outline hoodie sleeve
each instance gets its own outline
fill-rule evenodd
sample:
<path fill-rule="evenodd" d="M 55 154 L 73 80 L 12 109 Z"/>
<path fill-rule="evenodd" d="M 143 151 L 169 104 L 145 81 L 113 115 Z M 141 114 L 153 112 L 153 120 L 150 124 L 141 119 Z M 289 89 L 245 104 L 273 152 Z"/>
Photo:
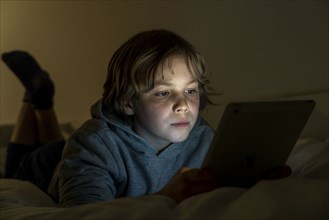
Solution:
<path fill-rule="evenodd" d="M 63 207 L 67 207 L 112 199 L 115 197 L 116 191 L 115 183 L 119 176 L 119 172 L 117 164 L 113 155 L 106 144 L 109 144 L 97 133 L 93 133 L 81 130 L 71 136 L 66 145 L 63 153 L 62 160 L 57 170 L 58 174 L 59 203 Z"/>

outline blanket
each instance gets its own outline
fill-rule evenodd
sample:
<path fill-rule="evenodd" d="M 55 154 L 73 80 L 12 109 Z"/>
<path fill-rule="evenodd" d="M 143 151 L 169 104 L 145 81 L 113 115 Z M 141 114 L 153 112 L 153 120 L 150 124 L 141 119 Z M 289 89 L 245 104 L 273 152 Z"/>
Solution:
<path fill-rule="evenodd" d="M 233 187 L 222 187 L 210 192 L 200 194 L 185 200 L 178 204 L 168 197 L 157 195 L 124 198 L 67 208 L 61 208 L 44 193 L 30 182 L 11 179 L 0 179 L 0 215 L 2 219 L 78 219 L 82 220 L 97 219 L 175 219 L 179 220 L 192 219 L 217 219 L 224 220 L 239 219 L 243 220 L 270 219 L 276 220 L 285 219 L 294 220 L 327 219 L 329 215 L 329 151 L 328 141 L 317 141 L 312 139 L 300 140 L 289 158 L 288 163 L 293 169 L 293 175 L 287 178 L 276 180 L 267 180 L 261 181 L 249 189 Z"/>

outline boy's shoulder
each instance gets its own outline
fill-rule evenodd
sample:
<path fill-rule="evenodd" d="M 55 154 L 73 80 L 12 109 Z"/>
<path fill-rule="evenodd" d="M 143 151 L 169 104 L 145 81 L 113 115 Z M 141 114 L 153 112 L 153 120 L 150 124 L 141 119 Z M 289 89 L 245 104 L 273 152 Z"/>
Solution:
<path fill-rule="evenodd" d="M 114 120 L 107 119 L 91 118 L 83 123 L 76 131 L 76 133 L 92 134 L 96 134 L 99 135 L 103 133 L 107 135 L 122 133 L 122 131 L 130 133 L 132 132 L 130 128 L 127 126 Z"/>
<path fill-rule="evenodd" d="M 108 129 L 108 125 L 106 121 L 101 119 L 92 118 L 84 122 L 78 130 L 78 131 L 82 131 L 89 132 L 87 131 L 96 132 L 100 132 L 105 129 Z"/>
<path fill-rule="evenodd" d="M 105 120 L 92 118 L 93 119 L 88 119 L 88 120 L 81 124 L 82 125 L 79 127 L 70 135 L 70 139 L 75 138 L 88 137 L 92 137 L 96 138 L 98 135 L 98 139 L 99 138 L 105 135 L 109 135 L 110 132 L 111 134 L 111 128 Z"/>
<path fill-rule="evenodd" d="M 106 145 L 117 146 L 111 142 L 114 140 L 118 140 L 118 138 L 113 138 L 114 136 L 118 137 L 118 134 L 115 130 L 111 124 L 104 120 L 100 119 L 93 118 L 86 121 L 74 132 L 72 134 L 68 139 L 67 141 L 67 145 L 71 145 L 77 142 L 82 143 L 84 147 L 88 147 L 90 143 L 94 146 L 98 146 L 97 148 L 101 149 L 104 145 L 108 146 Z M 97 149 L 93 147 L 91 147 L 95 150 Z M 94 144 L 97 143 L 96 145 Z"/>

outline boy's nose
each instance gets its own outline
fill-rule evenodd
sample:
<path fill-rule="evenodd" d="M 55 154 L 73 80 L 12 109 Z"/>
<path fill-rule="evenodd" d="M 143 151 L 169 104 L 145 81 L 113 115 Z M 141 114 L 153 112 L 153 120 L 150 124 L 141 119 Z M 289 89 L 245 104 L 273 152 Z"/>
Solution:
<path fill-rule="evenodd" d="M 176 102 L 174 106 L 174 112 L 177 113 L 183 113 L 188 112 L 189 109 L 188 106 L 187 102 L 185 97 L 177 97 Z"/>

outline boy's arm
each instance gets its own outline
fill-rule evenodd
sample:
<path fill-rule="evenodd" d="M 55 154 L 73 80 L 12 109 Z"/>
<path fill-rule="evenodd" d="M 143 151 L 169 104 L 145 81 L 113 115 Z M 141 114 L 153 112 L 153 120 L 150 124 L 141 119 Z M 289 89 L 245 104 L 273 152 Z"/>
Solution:
<path fill-rule="evenodd" d="M 114 178 L 119 175 L 119 173 L 111 153 L 107 149 L 102 141 L 97 134 L 85 134 L 81 132 L 79 133 L 73 134 L 66 144 L 63 154 L 63 159 L 58 170 L 59 174 L 59 202 L 62 207 L 68 207 L 77 205 L 90 203 L 112 199 L 115 197 L 116 191 Z"/>
<path fill-rule="evenodd" d="M 161 195 L 167 196 L 173 199 L 178 203 L 190 197 L 201 193 L 208 192 L 220 187 L 220 182 L 216 181 L 216 178 L 214 173 L 208 170 L 204 169 L 193 169 L 184 167 L 165 187 L 156 194 Z M 259 177 L 258 181 L 263 180 L 273 180 L 282 178 L 287 177 L 291 175 L 291 169 L 287 165 L 280 167 L 276 168 L 265 173 L 263 176 Z"/>
<path fill-rule="evenodd" d="M 173 199 L 178 203 L 189 197 L 205 192 L 208 192 L 215 189 L 219 187 L 216 181 L 213 173 L 207 170 L 203 169 L 193 169 L 184 167 L 162 190 L 154 194 L 167 196 Z"/>

